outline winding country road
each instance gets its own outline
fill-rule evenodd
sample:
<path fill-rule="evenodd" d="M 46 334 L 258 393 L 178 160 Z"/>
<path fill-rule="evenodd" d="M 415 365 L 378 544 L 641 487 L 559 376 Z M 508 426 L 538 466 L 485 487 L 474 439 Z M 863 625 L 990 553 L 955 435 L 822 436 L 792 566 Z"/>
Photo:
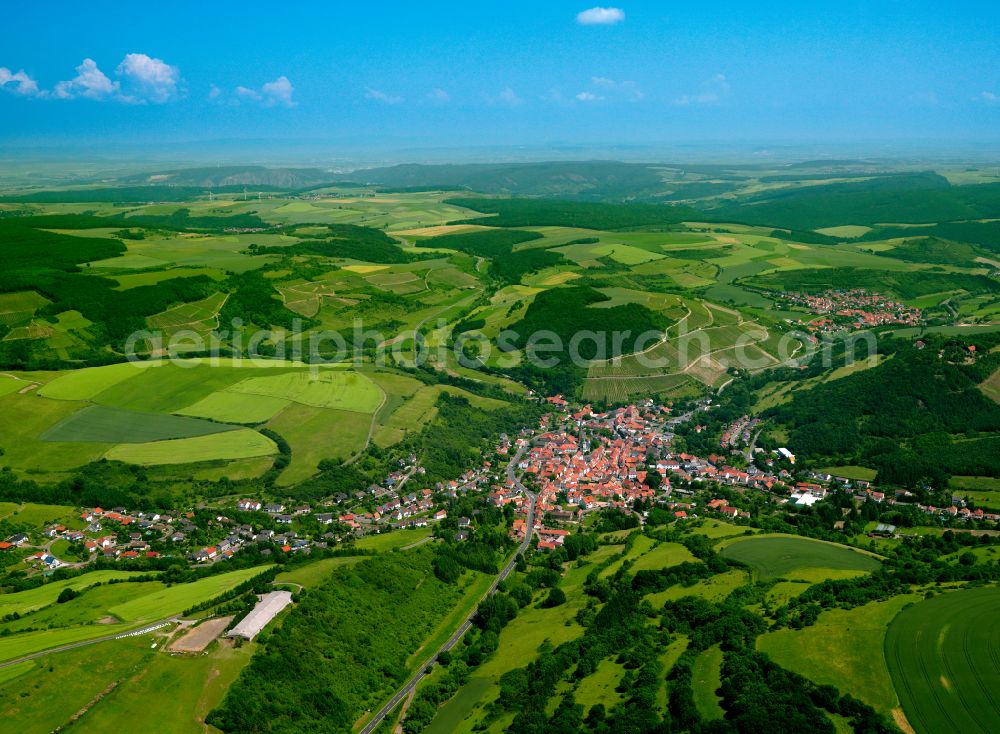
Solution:
<path fill-rule="evenodd" d="M 428 669 L 435 663 L 440 652 L 449 650 L 458 642 L 471 626 L 477 610 L 473 610 L 458 629 L 441 647 L 435 654 L 421 665 L 418 670 L 368 722 L 360 731 L 360 734 L 371 734 L 392 710 L 415 689 L 419 683 L 427 674 Z M 514 556 L 506 564 L 483 597 L 485 599 L 494 593 L 497 587 L 511 572 L 520 556 L 528 547 L 532 538 L 534 522 L 536 495 L 528 490 L 521 482 L 516 472 L 517 466 L 527 448 L 527 444 L 518 449 L 507 466 L 507 477 L 528 499 L 528 512 L 525 537 Z"/>

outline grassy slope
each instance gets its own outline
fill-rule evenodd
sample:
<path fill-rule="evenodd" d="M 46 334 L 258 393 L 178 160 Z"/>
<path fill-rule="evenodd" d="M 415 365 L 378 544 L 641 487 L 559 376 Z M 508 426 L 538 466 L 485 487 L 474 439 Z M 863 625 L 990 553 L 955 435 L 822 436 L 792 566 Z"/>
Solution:
<path fill-rule="evenodd" d="M 79 590 L 114 579 L 122 579 L 140 572 L 114 571 L 96 571 L 65 581 L 58 581 L 25 591 L 9 594 L 0 595 L 0 616 L 5 616 L 14 612 L 24 614 L 31 611 L 54 603 L 63 589 L 68 588 Z"/>
<path fill-rule="evenodd" d="M 915 600 L 912 594 L 847 610 L 833 609 L 821 614 L 816 625 L 800 630 L 784 629 L 762 635 L 758 640 L 758 649 L 766 653 L 782 666 L 801 674 L 817 683 L 835 685 L 842 693 L 850 693 L 888 715 L 898 704 L 883 653 L 883 644 L 888 624 L 903 606 Z"/>
<path fill-rule="evenodd" d="M 721 667 L 723 660 L 723 653 L 719 646 L 714 646 L 701 652 L 696 659 L 692 667 L 692 681 L 694 692 L 694 701 L 700 715 L 704 720 L 713 720 L 723 718 L 724 712 L 720 705 L 720 699 L 716 692 L 721 684 Z"/>
<path fill-rule="evenodd" d="M 113 683 L 137 673 L 154 653 L 150 649 L 150 637 L 144 636 L 104 644 L 41 658 L 36 662 L 29 675 L 22 675 L 0 685 L 0 719 L 7 725 L 16 724 L 15 728 L 5 729 L 20 734 L 49 734 L 57 727 L 65 725 L 73 715 L 86 707 Z"/>
<path fill-rule="evenodd" d="M 226 690 L 249 660 L 255 648 L 251 645 L 235 648 L 225 643 L 218 643 L 207 654 L 190 657 L 155 654 L 142 672 L 130 678 L 97 704 L 74 728 L 84 734 L 128 730 L 138 721 L 156 722 L 155 730 L 164 734 L 199 734 L 216 729 L 205 726 L 204 718 L 222 699 Z"/>

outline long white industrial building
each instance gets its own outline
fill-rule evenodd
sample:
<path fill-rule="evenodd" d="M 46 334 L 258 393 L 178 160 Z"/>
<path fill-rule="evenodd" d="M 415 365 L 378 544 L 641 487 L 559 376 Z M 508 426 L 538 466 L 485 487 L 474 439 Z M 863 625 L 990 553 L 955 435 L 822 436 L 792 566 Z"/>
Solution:
<path fill-rule="evenodd" d="M 287 606 L 292 603 L 292 593 L 287 591 L 274 591 L 263 595 L 252 611 L 227 633 L 227 637 L 240 637 L 251 640 L 272 620 Z"/>

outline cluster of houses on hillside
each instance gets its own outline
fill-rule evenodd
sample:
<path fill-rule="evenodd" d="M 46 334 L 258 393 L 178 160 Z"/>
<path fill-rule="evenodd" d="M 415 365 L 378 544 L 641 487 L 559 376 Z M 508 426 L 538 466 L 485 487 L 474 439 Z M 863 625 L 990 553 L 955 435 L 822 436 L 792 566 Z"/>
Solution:
<path fill-rule="evenodd" d="M 768 493 L 777 502 L 808 506 L 824 499 L 834 487 L 854 493 L 856 501 L 915 506 L 927 514 L 958 521 L 979 520 L 1000 523 L 1000 515 L 969 507 L 957 496 L 949 507 L 915 505 L 912 494 L 902 489 L 887 495 L 867 481 L 818 473 L 792 475 L 788 468 L 796 458 L 785 448 L 747 463 L 737 447 L 750 443 L 758 421 L 744 415 L 723 432 L 723 453 L 698 456 L 674 450 L 674 430 L 679 423 L 710 407 L 707 399 L 683 416 L 651 400 L 607 410 L 572 406 L 560 397 L 547 399 L 551 409 L 537 426 L 524 428 L 517 437 L 501 435 L 492 458 L 498 461 L 516 451 L 518 471 L 535 492 L 534 530 L 540 550 L 559 549 L 568 534 L 566 525 L 582 521 L 587 513 L 612 508 L 639 516 L 653 504 L 668 509 L 681 520 L 704 512 L 728 519 L 749 518 L 748 513 L 720 495 L 731 498 L 734 494 L 721 491 L 699 508 L 693 500 L 698 486 L 718 486 L 738 491 L 756 490 Z M 293 505 L 243 497 L 229 507 L 238 519 L 231 519 L 224 509 L 172 512 L 129 512 L 124 507 L 83 509 L 73 529 L 58 523 L 45 527 L 41 535 L 20 533 L 0 542 L 0 552 L 26 548 L 39 550 L 24 560 L 43 570 L 86 563 L 96 558 L 126 560 L 178 557 L 195 564 L 222 562 L 250 545 L 263 552 L 308 552 L 313 548 L 326 548 L 353 537 L 401 529 L 424 527 L 448 518 L 448 499 L 475 492 L 493 507 L 513 506 L 516 515 L 510 534 L 520 540 L 526 535 L 529 497 L 502 467 L 488 460 L 450 481 L 418 489 L 410 488 L 425 473 L 414 455 L 401 461 L 380 483 L 331 497 L 320 503 Z M 52 553 L 52 543 L 67 540 L 84 560 L 69 564 Z M 457 518 L 455 538 L 463 541 L 472 531 L 470 518 Z"/>
<path fill-rule="evenodd" d="M 788 291 L 776 294 L 782 299 L 824 317 L 811 320 L 804 324 L 809 331 L 830 332 L 850 328 L 864 329 L 887 324 L 919 325 L 923 319 L 921 310 L 895 301 L 881 294 L 861 289 L 829 290 L 819 294 L 812 294 Z"/>
<path fill-rule="evenodd" d="M 743 415 L 728 426 L 723 432 L 720 438 L 720 444 L 723 449 L 734 448 L 749 445 L 754 434 L 760 423 L 760 418 Z"/>
<path fill-rule="evenodd" d="M 901 489 L 888 495 L 867 481 L 814 472 L 808 474 L 809 481 L 799 481 L 770 457 L 741 469 L 730 465 L 731 456 L 711 454 L 703 457 L 673 450 L 673 427 L 676 423 L 669 407 L 651 401 L 600 412 L 587 405 L 577 411 L 561 399 L 549 399 L 554 411 L 525 452 L 518 467 L 538 487 L 535 528 L 543 542 L 541 548 L 558 547 L 559 541 L 544 534 L 543 520 L 562 523 L 581 521 L 587 512 L 613 507 L 629 513 L 637 501 L 652 502 L 673 511 L 678 518 L 688 518 L 700 511 L 732 519 L 749 517 L 749 513 L 718 497 L 699 509 L 690 499 L 697 487 L 711 482 L 739 491 L 756 490 L 768 493 L 778 502 L 807 506 L 824 499 L 835 489 L 852 492 L 857 503 L 870 502 L 893 505 L 899 502 L 913 505 L 912 493 Z M 955 498 L 948 508 L 914 505 L 928 514 L 957 519 L 1000 522 L 1000 515 L 966 507 L 960 498 Z M 512 533 L 522 538 L 524 531 L 525 500 L 509 482 L 492 488 L 487 500 L 497 506 L 513 502 L 520 512 Z M 736 454 L 731 440 L 748 441 L 757 423 L 746 417 L 729 426 L 731 452 Z M 794 455 L 782 448 L 776 457 L 794 465 Z M 659 475 L 658 481 L 646 481 L 650 471 Z"/>

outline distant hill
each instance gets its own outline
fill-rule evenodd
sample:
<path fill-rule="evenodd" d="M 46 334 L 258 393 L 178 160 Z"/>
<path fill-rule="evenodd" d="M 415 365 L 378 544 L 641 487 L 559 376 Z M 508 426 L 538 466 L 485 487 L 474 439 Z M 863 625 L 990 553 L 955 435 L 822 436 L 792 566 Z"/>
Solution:
<path fill-rule="evenodd" d="M 222 166 L 156 171 L 121 178 L 120 183 L 127 184 L 162 185 L 204 187 L 239 186 L 268 186 L 284 189 L 295 189 L 309 187 L 333 181 L 336 177 L 328 171 L 318 168 L 273 168 L 261 166 Z"/>
<path fill-rule="evenodd" d="M 714 221 L 729 221 L 802 230 L 815 229 L 843 224 L 872 225 L 882 223 L 920 223 L 993 218 L 1000 217 L 1000 184 L 985 184 L 952 186 L 941 176 L 931 172 L 877 177 L 868 180 L 770 191 L 711 210 Z"/>
<path fill-rule="evenodd" d="M 608 161 L 425 165 L 421 164 L 408 164 L 354 171 L 339 178 L 396 188 L 413 188 L 417 187 L 454 189 L 460 187 L 487 194 L 504 194 L 522 196 L 543 196 L 595 200 L 622 200 L 653 195 L 664 189 L 662 178 L 651 165 Z"/>

